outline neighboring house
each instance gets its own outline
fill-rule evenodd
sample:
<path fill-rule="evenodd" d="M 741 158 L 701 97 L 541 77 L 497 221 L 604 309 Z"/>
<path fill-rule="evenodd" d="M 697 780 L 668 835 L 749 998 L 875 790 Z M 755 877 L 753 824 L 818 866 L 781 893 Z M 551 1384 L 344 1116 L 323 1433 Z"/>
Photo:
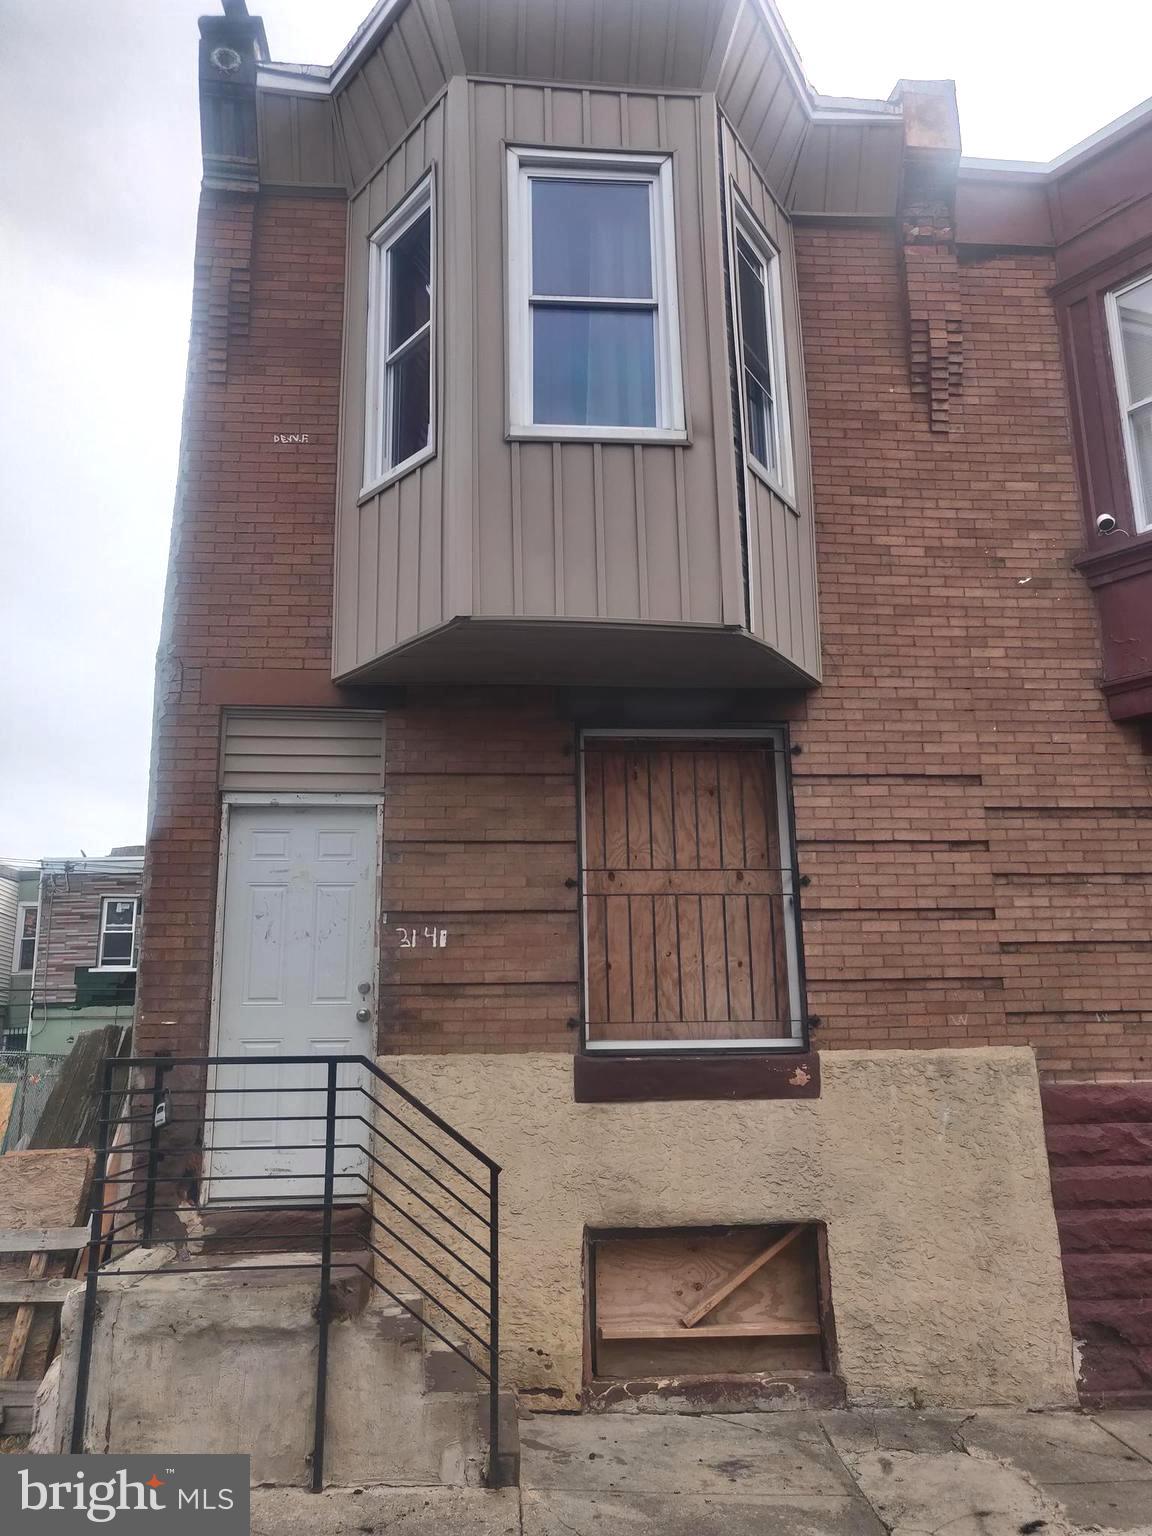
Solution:
<path fill-rule="evenodd" d="M 1140 1192 L 1152 1170 L 1129 1121 L 1152 1117 L 1152 803 L 1142 734 L 1152 722 L 1152 108 L 1132 113 L 1047 168 L 963 161 L 952 85 L 903 80 L 887 102 L 815 95 L 770 1 L 381 2 L 332 69 L 268 63 L 262 25 L 232 0 L 200 29 L 204 161 L 186 425 L 160 665 L 137 1050 L 146 1056 L 367 1054 L 503 1165 L 504 1371 L 529 1405 L 572 1409 L 629 1381 L 757 1383 L 836 1375 L 852 1402 L 1068 1403 L 1076 1389 L 1052 1183 L 1087 1396 L 1152 1401 L 1152 1356 L 1138 1324 L 1152 1272 Z M 749 1259 L 780 1223 L 799 1223 L 780 1325 L 732 1310 L 688 1336 L 673 1315 Z M 272 1084 L 229 1177 L 296 1177 L 299 1098 Z M 1080 1209 L 1065 1168 L 1096 1145 L 1124 1222 Z M 194 1189 L 199 1129 L 184 1136 Z M 1050 1182 L 1040 1084 L 1054 1149 Z"/>
<path fill-rule="evenodd" d="M 38 1054 L 67 1054 L 80 1031 L 110 1024 L 130 1025 L 133 1013 L 139 942 L 140 895 L 143 860 L 143 847 L 120 847 L 104 857 L 42 860 L 36 867 L 15 869 L 0 885 L 0 923 L 3 918 L 2 898 L 6 883 L 12 883 L 12 920 L 5 952 L 10 959 L 4 1048 Z"/>

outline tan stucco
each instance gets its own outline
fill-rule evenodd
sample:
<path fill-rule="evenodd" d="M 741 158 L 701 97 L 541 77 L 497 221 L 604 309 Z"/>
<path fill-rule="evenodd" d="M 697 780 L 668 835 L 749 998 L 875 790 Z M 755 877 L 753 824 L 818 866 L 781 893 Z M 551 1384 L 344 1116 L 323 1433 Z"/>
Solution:
<path fill-rule="evenodd" d="M 505 1373 L 519 1388 L 561 1388 L 550 1407 L 575 1407 L 582 1380 L 582 1239 L 588 1226 L 655 1226 L 815 1219 L 827 1222 L 832 1293 L 841 1367 L 851 1402 L 936 1406 L 1073 1404 L 1075 1395 L 1070 1339 L 1033 1054 L 1027 1049 L 827 1053 L 822 1057 L 823 1089 L 819 1100 L 586 1106 L 573 1102 L 571 1061 L 555 1054 L 383 1057 L 380 1064 L 502 1164 L 502 1309 Z"/>

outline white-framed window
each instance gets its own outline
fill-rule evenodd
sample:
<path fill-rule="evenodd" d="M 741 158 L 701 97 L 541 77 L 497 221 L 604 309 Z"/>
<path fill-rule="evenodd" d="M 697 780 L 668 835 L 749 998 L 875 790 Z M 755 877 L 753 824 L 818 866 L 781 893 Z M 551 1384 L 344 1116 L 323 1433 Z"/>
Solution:
<path fill-rule="evenodd" d="M 745 455 L 751 465 L 788 499 L 794 492 L 779 254 L 749 210 L 734 195 L 732 256 L 734 301 L 740 369 L 740 387 L 743 411 Z"/>
<path fill-rule="evenodd" d="M 677 294 L 672 162 L 670 156 L 508 149 L 509 414 L 511 435 L 612 440 L 684 440 L 685 424 Z"/>
<path fill-rule="evenodd" d="M 1122 428 L 1137 531 L 1152 530 L 1152 273 L 1108 294 L 1106 300 L 1113 364 L 1122 417 Z"/>
<path fill-rule="evenodd" d="M 432 456 L 435 449 L 433 328 L 435 316 L 435 235 L 433 174 L 429 173 L 370 237 L 369 265 L 364 488 L 365 495 Z"/>
<path fill-rule="evenodd" d="M 34 969 L 38 918 L 38 904 L 34 902 L 23 902 L 18 905 L 12 968 L 14 973 L 30 972 Z"/>
<path fill-rule="evenodd" d="M 101 970 L 134 970 L 137 965 L 137 923 L 139 907 L 139 898 L 114 896 L 102 898 L 101 918 L 97 962 L 97 968 Z"/>

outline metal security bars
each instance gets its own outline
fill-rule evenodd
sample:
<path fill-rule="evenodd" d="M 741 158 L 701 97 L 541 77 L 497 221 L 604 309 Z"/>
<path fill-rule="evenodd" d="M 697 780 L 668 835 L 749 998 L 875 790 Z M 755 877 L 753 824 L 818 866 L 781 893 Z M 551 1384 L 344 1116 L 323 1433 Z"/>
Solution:
<path fill-rule="evenodd" d="M 100 1281 L 129 1271 L 119 1267 L 129 1250 L 171 1242 L 176 1256 L 153 1274 L 166 1277 L 223 1272 L 247 1255 L 260 1255 L 260 1270 L 316 1270 L 318 1339 L 311 1486 L 323 1488 L 331 1283 L 336 1272 L 357 1272 L 475 1370 L 487 1395 L 489 1441 L 486 1478 L 493 1487 L 501 1482 L 499 1430 L 499 1166 L 368 1058 L 352 1055 L 137 1058 L 105 1062 L 71 1449 L 82 1453 Z M 124 1099 L 113 1078 L 130 1069 L 133 1087 Z M 195 1236 L 187 1221 L 190 1211 L 196 1211 Z"/>
<path fill-rule="evenodd" d="M 585 1050 L 796 1049 L 805 1042 L 800 915 L 786 768 L 779 732 L 696 735 L 682 731 L 650 736 L 622 731 L 584 732 L 581 744 L 581 879 L 585 997 Z"/>

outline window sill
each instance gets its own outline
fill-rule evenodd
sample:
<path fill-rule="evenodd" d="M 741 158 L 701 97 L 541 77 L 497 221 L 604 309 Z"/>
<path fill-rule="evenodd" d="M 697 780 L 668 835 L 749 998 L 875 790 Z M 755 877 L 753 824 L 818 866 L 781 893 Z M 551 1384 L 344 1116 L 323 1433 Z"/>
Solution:
<path fill-rule="evenodd" d="M 357 505 L 363 504 L 394 484 L 436 456 L 436 445 L 432 443 L 429 447 L 388 472 L 376 481 L 362 488 L 357 497 Z"/>
<path fill-rule="evenodd" d="M 509 428 L 506 434 L 507 442 L 528 441 L 607 443 L 630 445 L 690 445 L 690 435 L 686 429 L 660 429 L 562 426 L 550 425 L 517 425 Z"/>
<path fill-rule="evenodd" d="M 579 1054 L 573 1058 L 573 1083 L 575 1103 L 615 1103 L 779 1099 L 811 1099 L 820 1097 L 819 1054 L 798 1050 L 784 1057 L 777 1050 L 726 1056 L 681 1055 L 616 1055 Z"/>
<path fill-rule="evenodd" d="M 133 974 L 137 971 L 138 967 L 133 965 L 121 966 L 112 966 L 107 965 L 88 968 L 88 974 Z"/>
<path fill-rule="evenodd" d="M 753 457 L 746 455 L 745 462 L 748 470 L 779 499 L 784 502 L 788 509 L 796 516 L 800 515 L 793 491 L 785 489 L 782 483 Z"/>

